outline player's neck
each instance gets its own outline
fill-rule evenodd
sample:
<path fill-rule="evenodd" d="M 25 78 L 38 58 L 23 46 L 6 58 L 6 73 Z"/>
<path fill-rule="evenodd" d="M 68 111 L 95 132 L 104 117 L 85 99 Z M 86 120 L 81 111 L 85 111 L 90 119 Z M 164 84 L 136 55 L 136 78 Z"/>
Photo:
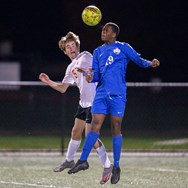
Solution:
<path fill-rule="evenodd" d="M 110 41 L 105 41 L 105 44 L 108 45 L 109 45 L 115 42 L 117 40 L 108 40 Z"/>
<path fill-rule="evenodd" d="M 109 45 L 115 42 L 116 41 L 113 41 L 109 42 L 105 42 L 106 45 Z"/>

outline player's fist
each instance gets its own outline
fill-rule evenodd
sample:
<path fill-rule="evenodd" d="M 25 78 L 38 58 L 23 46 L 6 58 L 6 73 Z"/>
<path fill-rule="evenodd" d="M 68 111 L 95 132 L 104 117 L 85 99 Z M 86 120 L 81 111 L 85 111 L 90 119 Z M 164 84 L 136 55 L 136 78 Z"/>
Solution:
<path fill-rule="evenodd" d="M 158 60 L 154 58 L 151 62 L 151 66 L 154 68 L 160 65 L 160 64 L 159 60 Z"/>
<path fill-rule="evenodd" d="M 92 74 L 87 74 L 86 77 L 87 82 L 91 83 L 93 78 Z"/>
<path fill-rule="evenodd" d="M 42 73 L 39 75 L 39 79 L 43 82 L 46 83 L 50 80 L 48 75 L 44 73 Z"/>

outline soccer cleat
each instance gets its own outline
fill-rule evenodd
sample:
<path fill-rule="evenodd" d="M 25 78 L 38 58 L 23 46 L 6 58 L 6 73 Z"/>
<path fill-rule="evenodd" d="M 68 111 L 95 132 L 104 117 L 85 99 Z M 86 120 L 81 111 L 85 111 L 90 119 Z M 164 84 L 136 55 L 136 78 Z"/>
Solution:
<path fill-rule="evenodd" d="M 82 170 L 85 170 L 89 168 L 89 165 L 87 161 L 84 161 L 78 160 L 74 167 L 69 170 L 68 173 L 69 174 L 73 174 L 78 172 Z"/>
<path fill-rule="evenodd" d="M 100 184 L 102 184 L 106 183 L 109 179 L 111 175 L 113 167 L 112 163 L 109 168 L 104 168 L 104 169 L 101 180 L 100 179 Z"/>
<path fill-rule="evenodd" d="M 119 182 L 118 181 L 120 180 L 120 174 L 121 170 L 120 167 L 115 167 L 114 165 L 112 172 L 111 180 L 111 184 L 115 184 Z"/>
<path fill-rule="evenodd" d="M 65 162 L 58 166 L 52 171 L 56 172 L 60 172 L 67 168 L 71 168 L 74 167 L 75 163 L 74 160 L 70 161 L 70 162 L 66 160 L 65 161 Z"/>

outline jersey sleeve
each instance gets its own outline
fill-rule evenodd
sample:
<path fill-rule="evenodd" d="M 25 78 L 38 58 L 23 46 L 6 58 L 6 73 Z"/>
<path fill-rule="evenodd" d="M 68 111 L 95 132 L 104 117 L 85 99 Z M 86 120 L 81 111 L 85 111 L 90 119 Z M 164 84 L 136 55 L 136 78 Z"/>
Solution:
<path fill-rule="evenodd" d="M 70 84 L 74 84 L 74 80 L 71 73 L 71 69 L 70 65 L 69 65 L 66 70 L 65 76 L 64 77 L 62 81 L 64 83 Z"/>
<path fill-rule="evenodd" d="M 126 56 L 135 63 L 139 66 L 145 68 L 151 67 L 151 61 L 147 60 L 142 58 L 140 54 L 135 51 L 129 44 L 125 43 L 124 42 L 124 46 L 123 50 Z"/>
<path fill-rule="evenodd" d="M 92 69 L 94 70 L 93 75 L 92 83 L 93 82 L 99 82 L 100 80 L 100 75 L 99 66 L 98 57 L 97 59 L 98 55 L 97 50 L 95 50 L 93 54 L 93 55 Z"/>
<path fill-rule="evenodd" d="M 92 68 L 92 63 L 93 57 L 91 53 L 85 51 L 83 55 L 82 56 L 81 62 L 80 65 L 81 68 Z"/>

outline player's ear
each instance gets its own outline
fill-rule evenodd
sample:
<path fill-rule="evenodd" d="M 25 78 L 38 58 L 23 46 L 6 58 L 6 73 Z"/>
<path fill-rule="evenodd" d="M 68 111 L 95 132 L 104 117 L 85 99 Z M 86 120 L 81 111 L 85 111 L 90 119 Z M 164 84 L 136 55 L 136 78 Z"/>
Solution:
<path fill-rule="evenodd" d="M 115 32 L 113 32 L 112 35 L 113 38 L 117 38 L 117 36 Z"/>

